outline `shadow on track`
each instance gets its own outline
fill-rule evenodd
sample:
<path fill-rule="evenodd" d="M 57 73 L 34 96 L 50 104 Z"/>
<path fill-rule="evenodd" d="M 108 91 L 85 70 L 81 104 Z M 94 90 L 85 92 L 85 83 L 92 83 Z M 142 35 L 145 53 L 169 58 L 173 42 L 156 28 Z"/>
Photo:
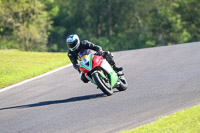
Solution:
<path fill-rule="evenodd" d="M 4 108 L 0 108 L 0 110 L 16 109 L 28 108 L 33 107 L 45 106 L 50 105 L 64 103 L 76 102 L 81 101 L 93 99 L 104 97 L 106 97 L 105 94 L 94 94 L 92 95 L 88 95 L 84 96 L 74 97 L 67 99 L 60 100 L 46 101 L 36 103 L 24 105 L 9 107 Z"/>

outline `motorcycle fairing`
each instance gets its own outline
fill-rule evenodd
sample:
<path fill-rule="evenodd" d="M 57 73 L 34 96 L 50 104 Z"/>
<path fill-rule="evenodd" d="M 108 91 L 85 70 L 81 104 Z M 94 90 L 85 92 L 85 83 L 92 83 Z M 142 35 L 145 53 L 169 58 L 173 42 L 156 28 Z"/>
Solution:
<path fill-rule="evenodd" d="M 118 77 L 116 73 L 107 61 L 106 59 L 102 59 L 102 56 L 95 56 L 92 54 L 88 54 L 90 55 L 87 55 L 81 59 L 80 64 L 80 68 L 83 73 L 87 73 L 91 71 L 96 67 L 99 66 L 109 74 L 111 81 L 110 80 L 111 84 L 110 82 L 112 89 L 117 82 L 118 81 Z M 97 70 L 94 72 L 98 72 L 102 77 L 102 78 L 106 78 L 106 76 L 100 71 Z"/>
<path fill-rule="evenodd" d="M 83 58 L 80 63 L 80 68 L 83 73 L 87 73 L 92 70 L 92 63 L 93 55 L 91 54 L 89 55 L 88 55 L 84 57 Z"/>
<path fill-rule="evenodd" d="M 118 80 L 118 76 L 111 66 L 110 65 L 106 60 L 107 59 L 103 59 L 103 61 L 101 65 L 102 68 L 109 74 L 111 81 L 111 87 L 112 87 L 116 84 Z"/>

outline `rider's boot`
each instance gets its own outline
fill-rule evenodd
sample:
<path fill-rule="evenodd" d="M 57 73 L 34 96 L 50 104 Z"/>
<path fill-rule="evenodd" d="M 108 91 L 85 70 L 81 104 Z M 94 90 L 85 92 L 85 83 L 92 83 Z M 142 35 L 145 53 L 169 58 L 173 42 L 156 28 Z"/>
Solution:
<path fill-rule="evenodd" d="M 113 55 L 108 51 L 104 51 L 104 56 L 111 66 L 113 67 L 114 71 L 118 72 L 123 70 L 123 68 L 121 67 L 117 67 L 113 58 Z"/>
<path fill-rule="evenodd" d="M 113 67 L 114 71 L 118 72 L 123 70 L 123 67 L 117 67 L 114 63 Z"/>

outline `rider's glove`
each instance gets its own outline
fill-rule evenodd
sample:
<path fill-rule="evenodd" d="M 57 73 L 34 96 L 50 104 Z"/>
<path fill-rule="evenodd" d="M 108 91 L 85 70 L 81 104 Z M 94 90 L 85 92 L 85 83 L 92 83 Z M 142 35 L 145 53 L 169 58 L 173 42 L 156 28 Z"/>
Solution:
<path fill-rule="evenodd" d="M 97 55 L 102 56 L 103 55 L 103 51 L 99 51 L 98 53 L 97 51 Z"/>

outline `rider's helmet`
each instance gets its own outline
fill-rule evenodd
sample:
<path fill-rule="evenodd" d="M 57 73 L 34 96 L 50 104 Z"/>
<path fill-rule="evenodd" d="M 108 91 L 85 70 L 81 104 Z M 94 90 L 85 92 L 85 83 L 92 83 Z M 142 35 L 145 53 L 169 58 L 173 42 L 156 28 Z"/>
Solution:
<path fill-rule="evenodd" d="M 67 46 L 69 49 L 69 50 L 73 51 L 77 50 L 80 45 L 80 40 L 78 36 L 79 35 L 74 34 L 73 35 L 69 35 L 66 40 Z"/>

